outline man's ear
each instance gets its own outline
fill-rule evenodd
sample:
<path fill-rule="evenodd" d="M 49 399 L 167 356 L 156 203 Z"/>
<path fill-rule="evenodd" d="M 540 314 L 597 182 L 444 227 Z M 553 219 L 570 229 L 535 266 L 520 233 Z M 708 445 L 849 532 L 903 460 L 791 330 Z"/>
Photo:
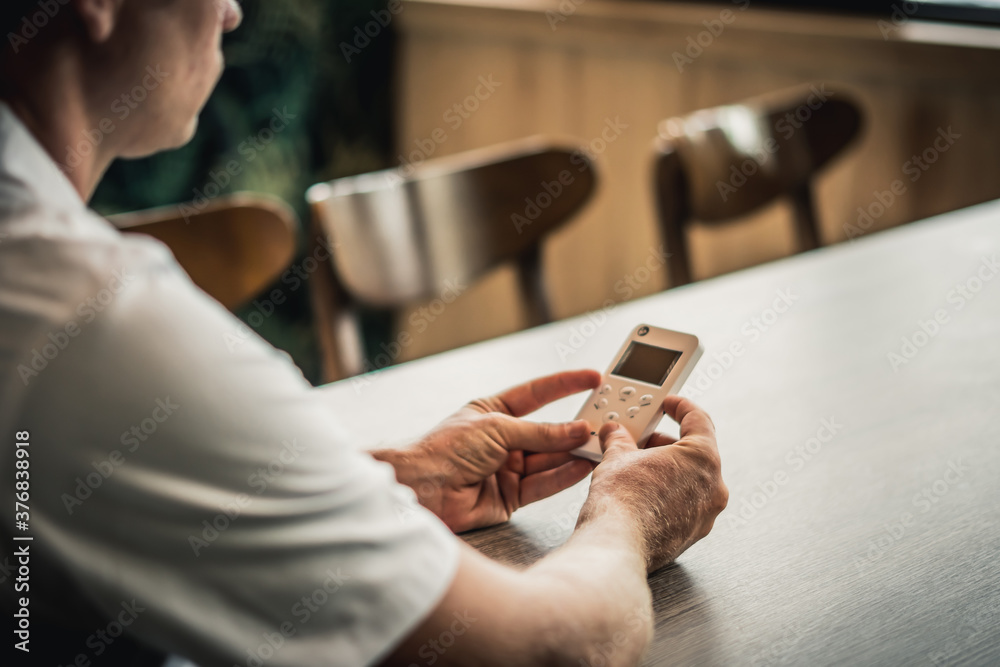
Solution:
<path fill-rule="evenodd" d="M 73 5 L 90 39 L 97 43 L 101 43 L 108 40 L 116 27 L 120 11 L 124 0 L 72 0 Z"/>

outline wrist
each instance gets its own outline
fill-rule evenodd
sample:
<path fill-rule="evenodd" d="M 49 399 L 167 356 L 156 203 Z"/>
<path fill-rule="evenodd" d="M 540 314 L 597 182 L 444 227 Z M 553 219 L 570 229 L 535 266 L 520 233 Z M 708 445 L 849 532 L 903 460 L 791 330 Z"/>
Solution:
<path fill-rule="evenodd" d="M 640 560 L 643 571 L 647 572 L 651 569 L 653 557 L 648 537 L 640 519 L 614 496 L 602 495 L 596 496 L 592 492 L 580 512 L 574 535 L 576 539 L 589 539 L 610 548 L 626 550 Z"/>

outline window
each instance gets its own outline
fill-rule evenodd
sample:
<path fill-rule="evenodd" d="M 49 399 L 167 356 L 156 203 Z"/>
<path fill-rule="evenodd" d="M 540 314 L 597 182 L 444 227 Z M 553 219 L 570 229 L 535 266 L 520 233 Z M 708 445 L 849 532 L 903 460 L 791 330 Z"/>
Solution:
<path fill-rule="evenodd" d="M 907 10 L 916 4 L 916 11 L 909 15 L 913 18 L 925 20 L 937 20 L 1000 25 L 1000 0 L 759 0 L 756 5 L 802 9 L 812 9 L 831 12 L 890 17 L 895 9 Z"/>

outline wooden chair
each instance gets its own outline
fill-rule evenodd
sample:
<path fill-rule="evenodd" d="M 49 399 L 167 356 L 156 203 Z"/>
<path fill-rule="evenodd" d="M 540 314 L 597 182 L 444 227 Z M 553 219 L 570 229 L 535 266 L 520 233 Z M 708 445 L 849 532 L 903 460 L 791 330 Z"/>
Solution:
<path fill-rule="evenodd" d="M 310 276 L 326 381 L 331 381 L 371 370 L 365 363 L 358 311 L 359 307 L 394 313 L 409 305 L 437 297 L 448 280 L 469 284 L 505 262 L 516 263 L 521 294 L 531 327 L 551 320 L 541 260 L 542 240 L 578 212 L 595 190 L 597 179 L 594 166 L 576 144 L 539 137 L 534 137 L 479 150 L 427 161 L 423 164 L 340 179 L 314 186 L 306 193 L 313 213 L 312 243 L 328 245 L 334 260 Z"/>
<path fill-rule="evenodd" d="M 671 283 L 675 286 L 692 282 L 686 230 L 694 222 L 715 226 L 752 212 L 784 195 L 792 202 L 799 253 L 818 247 L 821 242 L 812 191 L 812 178 L 857 136 L 863 123 L 860 108 L 846 93 L 810 85 L 734 105 L 711 108 L 661 122 L 655 143 L 655 194 L 661 230 L 672 257 L 669 266 Z"/>
<path fill-rule="evenodd" d="M 298 223 L 296 214 L 289 206 L 277 198 L 252 193 L 238 193 L 209 200 L 199 208 L 194 204 L 171 206 L 108 217 L 121 231 L 146 234 L 160 240 L 172 250 L 178 262 L 191 277 L 194 283 L 229 309 L 234 310 L 247 303 L 280 276 L 291 263 L 294 256 Z"/>

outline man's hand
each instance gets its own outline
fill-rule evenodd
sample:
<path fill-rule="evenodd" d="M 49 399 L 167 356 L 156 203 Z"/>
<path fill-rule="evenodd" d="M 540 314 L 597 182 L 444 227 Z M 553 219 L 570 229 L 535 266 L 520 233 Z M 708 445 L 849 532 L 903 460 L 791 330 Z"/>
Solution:
<path fill-rule="evenodd" d="M 588 442 L 590 428 L 585 421 L 562 424 L 536 423 L 519 419 L 553 401 L 596 387 L 600 380 L 600 373 L 587 370 L 561 373 L 529 382 L 489 398 L 473 401 L 447 419 L 409 450 L 374 452 L 376 458 L 389 462 L 395 467 L 398 480 L 414 489 L 421 504 L 439 516 L 455 533 L 505 522 L 520 507 L 552 495 L 581 481 L 594 468 L 591 462 L 573 456 L 569 451 Z"/>
<path fill-rule="evenodd" d="M 588 499 L 582 511 L 577 528 L 566 544 L 525 570 L 507 568 L 464 546 L 454 582 L 437 607 L 383 664 L 392 667 L 416 663 L 431 639 L 446 633 L 459 612 L 479 619 L 454 646 L 440 656 L 440 667 L 567 664 L 605 664 L 611 667 L 625 667 L 637 664 L 654 633 L 652 598 L 646 575 L 671 560 L 707 533 L 729 497 L 721 478 L 713 424 L 706 414 L 685 399 L 671 396 L 664 401 L 665 413 L 680 423 L 680 440 L 655 434 L 644 450 L 639 450 L 625 428 L 606 424 L 601 431 L 604 460 L 595 470 Z M 596 385 L 597 374 L 574 377 L 570 374 L 532 383 L 488 401 L 474 403 L 455 417 L 475 423 L 503 404 L 507 415 L 524 413 L 556 397 Z M 515 487 L 523 500 L 530 476 L 516 475 Z M 495 492 L 503 494 L 505 470 L 496 474 Z M 523 461 L 552 454 L 521 455 Z M 492 453 L 494 444 L 482 448 Z M 554 382 L 560 389 L 545 386 Z"/>
<path fill-rule="evenodd" d="M 728 504 L 728 491 L 721 477 L 721 462 L 716 442 L 714 425 L 709 416 L 688 399 L 669 395 L 663 403 L 665 413 L 680 424 L 680 440 L 655 433 L 641 451 L 626 429 L 615 423 L 604 424 L 599 433 L 604 454 L 602 463 L 595 469 L 589 497 L 581 513 L 578 526 L 583 527 L 600 515 L 618 512 L 635 527 L 650 572 L 670 562 L 697 541 L 708 535 L 717 516 Z"/>

